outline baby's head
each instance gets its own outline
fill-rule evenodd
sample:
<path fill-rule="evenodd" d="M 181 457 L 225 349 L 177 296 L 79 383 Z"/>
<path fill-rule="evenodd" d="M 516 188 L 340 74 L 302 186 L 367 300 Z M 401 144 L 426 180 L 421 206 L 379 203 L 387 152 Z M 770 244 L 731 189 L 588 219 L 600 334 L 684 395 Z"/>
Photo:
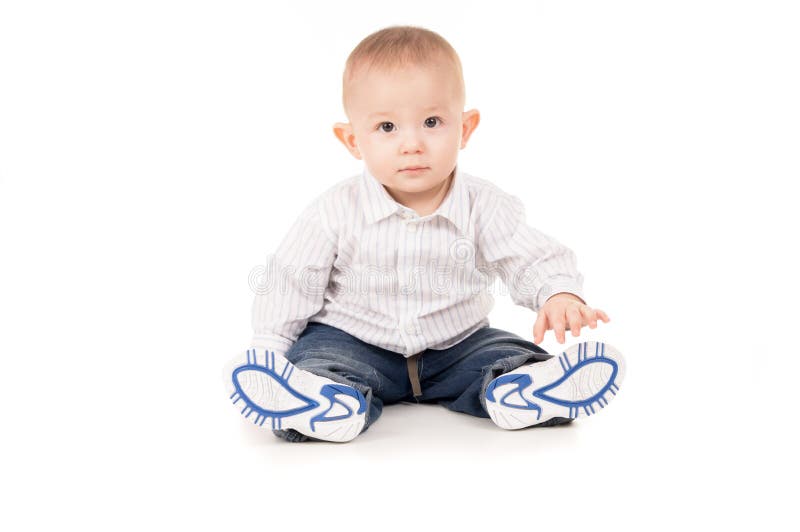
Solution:
<path fill-rule="evenodd" d="M 479 122 L 478 110 L 464 111 L 465 89 L 459 57 L 449 43 L 435 32 L 413 26 L 394 26 L 377 31 L 360 42 L 348 57 L 343 77 L 343 105 L 350 123 L 335 123 L 334 133 L 355 158 L 364 160 L 368 169 L 387 189 L 405 194 L 424 193 L 439 186 L 448 179 L 456 166 L 458 151 L 466 146 L 469 137 Z M 426 167 L 418 172 L 403 171 L 409 167 Z"/>

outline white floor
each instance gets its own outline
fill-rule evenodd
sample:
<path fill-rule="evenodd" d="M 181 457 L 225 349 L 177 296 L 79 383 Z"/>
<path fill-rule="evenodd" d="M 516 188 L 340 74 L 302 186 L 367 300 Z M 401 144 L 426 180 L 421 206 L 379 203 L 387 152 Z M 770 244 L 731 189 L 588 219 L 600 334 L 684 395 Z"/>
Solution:
<path fill-rule="evenodd" d="M 291 444 L 275 438 L 272 433 L 246 422 L 223 421 L 230 433 L 217 436 L 229 459 L 224 468 L 232 471 L 231 482 L 243 490 L 229 492 L 229 507 L 267 499 L 269 508 L 279 501 L 280 512 L 268 511 L 263 525 L 298 523 L 342 529 L 365 523 L 383 530 L 446 529 L 450 526 L 516 526 L 550 530 L 695 529 L 706 526 L 737 525 L 744 527 L 771 524 L 782 530 L 794 479 L 782 477 L 783 460 L 789 457 L 788 443 L 772 440 L 771 451 L 753 462 L 750 456 L 777 427 L 767 422 L 747 427 L 736 427 L 731 416 L 719 416 L 676 389 L 672 402 L 656 401 L 635 368 L 616 399 L 598 415 L 576 420 L 571 426 L 504 431 L 487 420 L 448 411 L 440 406 L 403 403 L 386 407 L 379 421 L 349 444 L 318 442 Z M 236 511 L 226 517 L 245 525 L 253 517 Z M 737 421 L 753 421 L 746 416 Z"/>

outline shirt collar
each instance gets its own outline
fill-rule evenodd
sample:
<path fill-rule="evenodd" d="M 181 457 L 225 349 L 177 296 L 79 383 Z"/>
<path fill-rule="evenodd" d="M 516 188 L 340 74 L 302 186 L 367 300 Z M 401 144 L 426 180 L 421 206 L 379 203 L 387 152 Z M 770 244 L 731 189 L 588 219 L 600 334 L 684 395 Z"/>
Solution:
<path fill-rule="evenodd" d="M 389 194 L 381 183 L 371 173 L 365 165 L 361 177 L 359 188 L 360 197 L 367 223 L 372 224 L 389 216 L 403 211 L 412 212 L 412 210 L 396 202 Z M 466 234 L 469 215 L 469 198 L 464 175 L 456 165 L 453 182 L 443 202 L 431 216 L 439 215 L 450 221 L 458 228 L 461 233 Z"/>

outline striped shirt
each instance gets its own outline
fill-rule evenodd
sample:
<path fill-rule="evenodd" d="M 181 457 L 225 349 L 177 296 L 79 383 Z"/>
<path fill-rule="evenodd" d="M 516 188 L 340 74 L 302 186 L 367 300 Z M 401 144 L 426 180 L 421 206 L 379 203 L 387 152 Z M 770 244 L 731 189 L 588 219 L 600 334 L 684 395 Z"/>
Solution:
<path fill-rule="evenodd" d="M 368 343 L 408 357 L 428 349 L 443 349 L 453 346 L 477 330 L 489 325 L 488 315 L 495 302 L 490 290 L 499 276 L 515 304 L 537 311 L 549 297 L 558 292 L 570 292 L 582 298 L 583 276 L 577 271 L 575 254 L 553 238 L 527 225 L 522 201 L 488 181 L 462 172 L 457 166 L 448 194 L 434 213 L 423 216 L 395 201 L 365 166 L 361 174 L 339 182 L 313 200 L 297 218 L 275 252 L 269 256 L 252 306 L 253 346 L 285 354 L 309 322 L 327 323 Z"/>

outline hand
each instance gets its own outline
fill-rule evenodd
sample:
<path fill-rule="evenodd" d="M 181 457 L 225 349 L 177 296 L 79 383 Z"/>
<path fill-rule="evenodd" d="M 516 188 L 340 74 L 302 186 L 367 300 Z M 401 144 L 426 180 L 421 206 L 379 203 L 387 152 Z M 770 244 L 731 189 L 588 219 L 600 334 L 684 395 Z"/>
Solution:
<path fill-rule="evenodd" d="M 550 297 L 540 309 L 533 329 L 534 337 L 534 343 L 538 344 L 542 342 L 545 332 L 549 329 L 553 330 L 559 343 L 565 343 L 565 329 L 568 324 L 573 337 L 579 336 L 581 327 L 588 324 L 593 330 L 597 325 L 597 318 L 607 323 L 610 319 L 603 310 L 590 308 L 583 300 L 571 293 L 561 292 Z"/>

